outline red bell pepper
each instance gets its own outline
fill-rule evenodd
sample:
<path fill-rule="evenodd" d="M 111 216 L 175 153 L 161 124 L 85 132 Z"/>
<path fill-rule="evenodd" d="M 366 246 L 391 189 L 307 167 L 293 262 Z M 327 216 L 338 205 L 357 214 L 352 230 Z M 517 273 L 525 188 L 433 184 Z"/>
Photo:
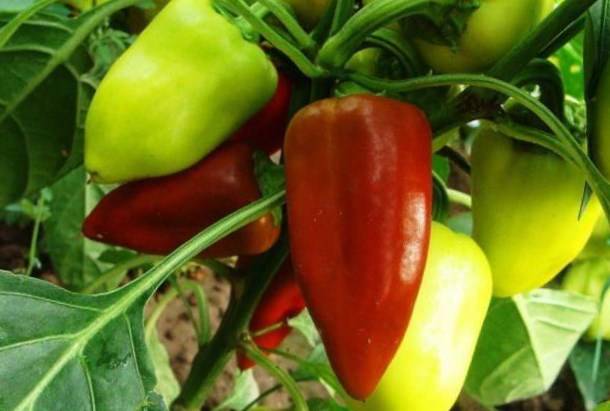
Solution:
<path fill-rule="evenodd" d="M 85 220 L 83 226 L 83 234 L 90 239 L 133 249 L 145 253 L 165 255 L 213 223 L 261 197 L 254 171 L 253 150 L 249 145 L 242 143 L 227 143 L 189 169 L 176 174 L 126 183 L 105 196 Z M 267 251 L 279 237 L 280 227 L 275 225 L 274 217 L 269 213 L 216 243 L 202 253 L 203 257 L 226 257 L 236 255 L 254 255 Z"/>
<path fill-rule="evenodd" d="M 278 71 L 278 84 L 275 93 L 270 101 L 255 115 L 238 130 L 231 138 L 232 141 L 237 141 L 250 143 L 256 148 L 264 151 L 271 155 L 281 149 L 288 121 L 288 114 L 291 96 L 291 83 L 287 75 Z"/>
<path fill-rule="evenodd" d="M 289 124 L 284 148 L 287 184 L 287 208 L 292 260 L 296 276 L 313 319 L 319 329 L 332 366 L 347 392 L 356 399 L 364 399 L 373 391 L 396 352 L 407 328 L 424 269 L 430 234 L 432 185 L 431 166 L 431 129 L 423 113 L 414 106 L 391 99 L 369 95 L 354 95 L 343 98 L 332 98 L 316 102 L 299 111 Z"/>
<path fill-rule="evenodd" d="M 292 328 L 285 321 L 299 314 L 305 307 L 305 302 L 295 279 L 291 262 L 288 258 L 280 269 L 263 295 L 250 321 L 249 329 L 252 334 L 277 324 L 282 323 L 279 327 L 259 335 L 253 336 L 253 340 L 261 349 L 276 349 L 290 333 Z M 238 364 L 241 370 L 245 370 L 255 365 L 248 357 L 238 352 Z"/>

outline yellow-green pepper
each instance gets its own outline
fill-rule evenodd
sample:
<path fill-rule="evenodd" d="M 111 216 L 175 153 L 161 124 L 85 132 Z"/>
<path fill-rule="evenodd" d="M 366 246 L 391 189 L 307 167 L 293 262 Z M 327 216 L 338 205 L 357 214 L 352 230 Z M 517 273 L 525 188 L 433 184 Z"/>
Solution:
<path fill-rule="evenodd" d="M 514 140 L 485 127 L 478 133 L 472 149 L 473 221 L 473 237 L 479 244 L 488 257 L 492 269 L 494 284 L 494 295 L 502 298 L 538 288 L 548 282 L 578 255 L 586 243 L 601 212 L 597 199 L 593 197 L 580 219 L 579 214 L 585 181 L 583 173 L 574 166 L 542 147 Z"/>
<path fill-rule="evenodd" d="M 465 235 L 455 233 L 443 225 L 433 222 L 429 252 L 424 275 L 409 327 L 396 355 L 373 394 L 364 402 L 351 401 L 350 406 L 354 411 L 392 411 L 403 410 L 448 411 L 456 400 L 462 388 L 491 297 L 491 273 L 486 257 L 474 241 Z"/>
<path fill-rule="evenodd" d="M 284 0 L 284 2 L 290 5 L 294 10 L 300 22 L 308 29 L 314 28 L 323 16 L 331 2 L 330 0 Z"/>
<path fill-rule="evenodd" d="M 598 335 L 607 340 L 610 340 L 610 300 L 607 293 L 604 297 L 602 302 L 602 293 L 606 284 L 610 279 L 610 259 L 602 258 L 595 258 L 578 262 L 571 267 L 563 279 L 562 286 L 563 289 L 592 297 L 601 303 L 598 314 L 584 336 L 589 339 L 596 339 Z"/>
<path fill-rule="evenodd" d="M 97 182 L 114 183 L 171 174 L 187 168 L 197 162 L 226 139 L 271 98 L 277 85 L 277 72 L 259 45 L 246 42 L 238 29 L 213 9 L 211 0 L 172 0 L 147 27 L 132 46 L 117 60 L 101 83 L 94 97 L 86 120 L 85 139 L 85 166 Z"/>
<path fill-rule="evenodd" d="M 577 258 L 581 260 L 598 257 L 605 257 L 610 258 L 610 226 L 606 217 L 603 213 L 595 225 L 593 232 L 586 245 Z"/>
<path fill-rule="evenodd" d="M 460 36 L 455 50 L 446 45 L 434 44 L 424 39 L 419 39 L 414 42 L 423 58 L 435 71 L 446 73 L 461 72 L 477 72 L 482 71 L 490 67 L 513 47 L 553 9 L 554 0 L 481 0 L 479 8 L 473 12 L 468 20 L 465 32 Z"/>

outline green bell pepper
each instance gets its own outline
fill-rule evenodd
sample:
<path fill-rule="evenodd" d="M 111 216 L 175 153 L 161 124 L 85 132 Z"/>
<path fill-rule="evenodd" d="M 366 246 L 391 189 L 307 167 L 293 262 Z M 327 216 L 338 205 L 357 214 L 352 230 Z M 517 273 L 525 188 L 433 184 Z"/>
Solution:
<path fill-rule="evenodd" d="M 605 258 L 595 258 L 575 263 L 569 270 L 564 277 L 562 283 L 562 289 L 592 297 L 600 303 L 600 309 L 598 314 L 585 334 L 585 338 L 593 340 L 600 336 L 606 340 L 610 340 L 610 299 L 606 293 L 602 299 L 602 293 L 606 284 L 610 279 L 610 260 Z"/>
<path fill-rule="evenodd" d="M 578 218 L 586 179 L 581 171 L 555 154 L 541 147 L 513 140 L 488 128 L 484 128 L 478 133 L 472 149 L 473 221 L 473 237 L 480 245 L 488 257 L 492 270 L 494 282 L 494 295 L 502 298 L 538 288 L 548 282 L 578 255 L 591 235 L 594 226 L 601 213 L 600 205 L 595 197 L 591 199 L 583 215 Z"/>
<path fill-rule="evenodd" d="M 483 252 L 471 238 L 454 232 L 441 224 L 432 222 L 431 241 L 425 270 L 410 324 L 398 351 L 373 394 L 364 402 L 351 401 L 350 406 L 355 411 L 392 411 L 403 410 L 448 411 L 456 400 L 462 388 L 491 298 L 491 274 L 489 264 Z"/>
<path fill-rule="evenodd" d="M 271 98 L 277 86 L 277 72 L 260 47 L 245 40 L 238 28 L 213 9 L 211 0 L 172 0 L 153 20 L 129 49 L 117 60 L 101 83 L 94 97 L 86 120 L 85 133 L 85 165 L 95 181 L 103 183 L 115 183 L 170 174 L 183 170 L 194 164 L 223 142 Z"/>

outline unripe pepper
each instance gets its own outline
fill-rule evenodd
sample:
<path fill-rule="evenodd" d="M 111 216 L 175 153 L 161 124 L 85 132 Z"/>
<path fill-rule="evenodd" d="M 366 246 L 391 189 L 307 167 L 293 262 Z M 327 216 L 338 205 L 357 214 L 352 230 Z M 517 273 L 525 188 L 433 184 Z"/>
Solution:
<path fill-rule="evenodd" d="M 132 182 L 122 185 L 105 196 L 86 219 L 83 225 L 83 234 L 94 240 L 129 248 L 145 253 L 166 255 L 207 227 L 234 211 L 260 198 L 260 193 L 254 173 L 253 150 L 246 143 L 227 143 L 194 166 L 177 174 Z M 273 216 L 269 213 L 216 243 L 200 255 L 207 257 L 226 257 L 236 255 L 252 255 L 261 253 L 269 249 L 278 238 L 280 229 L 275 224 Z"/>
<path fill-rule="evenodd" d="M 607 292 L 602 298 L 602 293 L 606 285 L 610 279 L 610 259 L 604 258 L 595 258 L 585 261 L 580 261 L 571 266 L 569 270 L 563 279 L 562 284 L 562 289 L 592 297 L 600 303 L 599 313 L 591 324 L 585 335 L 586 338 L 593 340 L 600 336 L 604 339 L 610 340 L 610 299 Z"/>
<path fill-rule="evenodd" d="M 462 72 L 478 72 L 488 69 L 526 36 L 553 8 L 555 0 L 481 0 L 479 8 L 473 12 L 466 23 L 466 28 L 460 37 L 455 48 L 445 45 L 435 44 L 424 38 L 415 40 L 415 44 L 424 59 L 434 70 L 445 73 Z"/>
<path fill-rule="evenodd" d="M 319 329 L 332 366 L 347 392 L 357 399 L 366 398 L 374 389 L 397 349 L 407 327 L 422 276 L 428 247 L 431 215 L 431 131 L 424 114 L 414 106 L 387 98 L 370 95 L 354 95 L 317 101 L 298 112 L 289 125 L 284 148 L 287 185 L 287 210 L 292 260 L 297 278 L 314 321 Z"/>
<path fill-rule="evenodd" d="M 285 321 L 297 315 L 305 308 L 305 302 L 295 279 L 291 262 L 288 258 L 280 269 L 263 295 L 250 321 L 249 328 L 250 332 L 254 334 L 276 324 L 283 324 L 277 328 L 253 337 L 253 341 L 262 349 L 276 349 L 290 333 L 292 328 Z M 238 353 L 238 366 L 243 370 L 250 368 L 256 364 L 242 353 Z"/>
<path fill-rule="evenodd" d="M 491 298 L 491 271 L 485 255 L 473 240 L 464 235 L 455 233 L 443 225 L 432 222 L 430 246 L 423 279 L 410 324 L 397 352 L 375 391 L 364 403 L 354 401 L 350 404 L 354 411 L 396 411 L 400 410 L 427 411 L 449 411 L 462 389 Z"/>
<path fill-rule="evenodd" d="M 610 258 L 610 226 L 606 217 L 603 213 L 595 225 L 592 234 L 584 248 L 578 256 L 578 259 L 581 260 L 599 257 L 603 257 Z"/>
<path fill-rule="evenodd" d="M 538 288 L 548 282 L 578 255 L 589 238 L 601 211 L 598 201 L 594 196 L 579 219 L 579 213 L 585 180 L 581 171 L 555 154 L 539 146 L 516 141 L 489 129 L 482 129 L 477 136 L 472 149 L 473 219 L 473 236 L 488 257 L 492 269 L 494 284 L 494 295 L 502 298 Z"/>
<path fill-rule="evenodd" d="M 94 97 L 86 120 L 85 133 L 85 165 L 95 181 L 106 183 L 122 182 L 150 177 L 168 175 L 188 168 L 209 153 L 234 132 L 272 97 L 277 85 L 277 72 L 261 48 L 244 40 L 241 31 L 213 9 L 211 0 L 172 0 L 155 18 L 121 57 L 116 61 L 102 81 Z"/>
<path fill-rule="evenodd" d="M 299 21 L 308 29 L 314 28 L 324 15 L 329 6 L 332 2 L 329 0 L 282 0 L 292 7 Z"/>
<path fill-rule="evenodd" d="M 273 154 L 282 148 L 285 133 L 288 122 L 288 118 L 291 95 L 291 82 L 287 75 L 279 72 L 278 81 L 278 85 L 272 99 L 257 113 L 240 128 L 237 132 L 232 135 L 231 141 L 237 141 L 248 142 L 256 148 L 264 151 L 268 154 Z"/>

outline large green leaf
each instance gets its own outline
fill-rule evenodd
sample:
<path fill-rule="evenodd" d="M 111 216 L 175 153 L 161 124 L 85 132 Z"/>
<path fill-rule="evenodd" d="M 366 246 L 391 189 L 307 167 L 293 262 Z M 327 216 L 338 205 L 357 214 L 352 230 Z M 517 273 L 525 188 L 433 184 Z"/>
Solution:
<path fill-rule="evenodd" d="M 600 402 L 610 398 L 610 342 L 606 341 L 602 342 L 599 360 L 596 357 L 596 342 L 580 341 L 575 347 L 570 356 L 570 365 L 573 371 L 579 389 L 583 397 L 587 409 L 591 410 Z"/>
<path fill-rule="evenodd" d="M 0 271 L 0 410 L 62 410 L 128 410 L 139 409 L 156 410 L 165 408 L 161 396 L 155 392 L 155 373 L 146 349 L 143 321 L 144 305 L 159 285 L 186 262 L 223 237 L 241 228 L 283 202 L 285 191 L 280 192 L 255 202 L 222 219 L 188 241 L 140 277 L 122 288 L 105 294 L 91 295 L 76 294 L 37 279 Z M 283 241 L 260 259 L 261 269 L 250 278 L 248 285 L 259 284 L 262 278 L 271 278 L 272 272 L 266 270 L 265 264 L 269 264 L 269 269 L 277 270 L 286 254 L 286 245 Z M 264 290 L 260 288 L 250 288 L 254 296 L 243 297 L 253 306 Z"/>
<path fill-rule="evenodd" d="M 145 329 L 145 341 L 149 351 L 155 370 L 157 381 L 156 389 L 163 398 L 166 404 L 171 404 L 178 396 L 180 392 L 180 385 L 171 367 L 168 353 L 165 347 L 159 338 L 155 324 Z"/>
<path fill-rule="evenodd" d="M 582 333 L 586 330 L 596 314 L 596 302 L 580 295 L 549 289 L 541 289 L 509 299 L 498 299 L 493 301 L 483 327 L 466 383 L 467 392 L 486 405 L 498 405 L 533 396 L 543 393 L 551 386 Z"/>
<path fill-rule="evenodd" d="M 0 12 L 18 12 L 26 9 L 36 3 L 36 0 L 0 0 Z"/>
<path fill-rule="evenodd" d="M 9 203 L 52 183 L 66 172 L 82 162 L 82 129 L 85 101 L 90 93 L 89 86 L 81 81 L 81 76 L 91 68 L 91 61 L 86 49 L 82 45 L 92 31 L 107 17 L 121 8 L 134 4 L 138 0 L 113 0 L 84 14 L 77 19 L 69 19 L 56 14 L 41 12 L 24 21 L 21 15 L 0 14 L 0 27 L 13 26 L 5 43 L 0 49 L 0 182 L 0 206 Z"/>
<path fill-rule="evenodd" d="M 249 369 L 238 373 L 234 381 L 233 389 L 231 393 L 222 403 L 215 407 L 212 411 L 217 411 L 240 410 L 248 405 L 260 395 L 260 391 L 257 383 L 254 377 L 253 370 Z"/>
<path fill-rule="evenodd" d="M 75 294 L 40 280 L 0 271 L 0 410 L 114 410 L 163 409 L 163 400 L 154 392 L 155 374 L 144 344 L 143 307 L 155 287 L 150 277 L 144 277 L 115 292 L 93 296 Z"/>
<path fill-rule="evenodd" d="M 61 280 L 63 285 L 70 289 L 80 290 L 98 277 L 102 268 L 106 268 L 98 259 L 99 255 L 108 248 L 102 244 L 85 239 L 81 231 L 82 223 L 90 204 L 97 202 L 104 193 L 95 185 L 91 184 L 85 185 L 86 173 L 82 167 L 78 167 L 62 178 L 51 187 L 53 197 L 50 205 L 51 209 L 51 217 L 44 222 L 46 248 L 50 256 L 55 270 Z"/>

